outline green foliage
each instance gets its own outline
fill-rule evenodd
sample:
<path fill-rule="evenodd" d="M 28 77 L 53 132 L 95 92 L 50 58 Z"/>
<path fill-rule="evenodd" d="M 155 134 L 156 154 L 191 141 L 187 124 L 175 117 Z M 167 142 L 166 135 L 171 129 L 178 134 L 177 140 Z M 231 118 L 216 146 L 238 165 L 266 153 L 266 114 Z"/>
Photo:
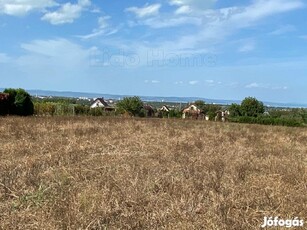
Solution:
<path fill-rule="evenodd" d="M 237 117 L 231 117 L 230 120 L 232 122 L 244 123 L 255 124 L 272 125 L 287 126 L 294 127 L 298 127 L 303 126 L 303 124 L 300 120 L 288 118 L 277 118 L 260 116 L 256 117 L 244 116 L 241 116 Z"/>
<path fill-rule="evenodd" d="M 5 89 L 4 92 L 5 93 L 9 94 L 9 114 L 15 115 L 26 116 L 33 115 L 34 113 L 34 106 L 30 95 L 23 89 Z"/>
<path fill-rule="evenodd" d="M 231 118 L 232 117 L 241 116 L 241 106 L 237 104 L 233 103 L 233 105 L 232 103 L 228 109 L 230 113 Z"/>
<path fill-rule="evenodd" d="M 241 104 L 241 112 L 243 116 L 248 116 L 255 117 L 259 116 L 259 115 L 264 113 L 265 109 L 264 108 L 264 104 L 256 99 L 257 98 L 252 97 L 248 97 L 244 99 Z"/>
<path fill-rule="evenodd" d="M 172 110 L 170 110 L 169 115 L 170 118 L 181 118 L 182 114 L 180 113 L 182 112 L 176 109 Z"/>
<path fill-rule="evenodd" d="M 133 116 L 144 116 L 143 105 L 143 104 L 142 100 L 138 97 L 125 97 L 125 98 L 117 103 L 118 110 L 122 113 L 124 113 L 126 112 Z"/>
<path fill-rule="evenodd" d="M 202 112 L 207 115 L 208 115 L 210 120 L 214 119 L 215 115 L 216 117 L 216 112 L 222 109 L 220 105 L 210 104 L 205 104 Z"/>
<path fill-rule="evenodd" d="M 47 116 L 45 115 L 53 116 L 55 114 L 56 110 L 56 104 L 54 103 L 48 103 L 50 102 L 44 103 L 34 102 L 34 114 L 36 115 L 40 115 Z"/>
<path fill-rule="evenodd" d="M 79 115 L 77 116 L 83 115 L 87 115 L 89 114 L 91 109 L 90 108 L 89 106 L 83 105 L 76 105 L 74 108 L 75 115 Z"/>
<path fill-rule="evenodd" d="M 49 103 L 66 104 L 70 104 L 85 105 L 90 106 L 91 102 L 91 101 L 84 99 L 73 98 L 57 97 L 47 97 L 43 98 L 33 97 L 32 99 L 33 103 L 38 103 L 36 102 L 43 103 Z"/>
<path fill-rule="evenodd" d="M 9 94 L 8 110 L 8 114 L 16 114 L 15 99 L 17 93 L 16 89 L 8 88 L 10 89 L 5 89 L 3 92 L 7 94 Z"/>
<path fill-rule="evenodd" d="M 198 100 L 193 103 L 197 106 L 197 108 L 201 110 L 201 112 L 204 112 L 206 106 L 205 102 L 201 100 Z"/>
<path fill-rule="evenodd" d="M 105 112 L 103 108 L 99 107 L 95 108 L 90 109 L 89 114 L 89 115 L 94 116 L 101 116 L 105 115 Z"/>

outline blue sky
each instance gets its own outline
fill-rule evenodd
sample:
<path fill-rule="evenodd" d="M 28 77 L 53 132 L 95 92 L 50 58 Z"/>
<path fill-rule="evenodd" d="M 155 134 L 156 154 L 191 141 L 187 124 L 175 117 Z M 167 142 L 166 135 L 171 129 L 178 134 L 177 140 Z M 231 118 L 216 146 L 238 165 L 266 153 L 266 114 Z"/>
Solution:
<path fill-rule="evenodd" d="M 247 96 L 253 96 L 265 101 L 307 103 L 307 3 L 302 0 L 155 0 L 148 1 L 92 0 L 0 0 L 0 88 L 11 87 L 19 87 L 30 89 L 89 92 L 153 96 L 193 96 L 220 99 L 242 99 Z"/>

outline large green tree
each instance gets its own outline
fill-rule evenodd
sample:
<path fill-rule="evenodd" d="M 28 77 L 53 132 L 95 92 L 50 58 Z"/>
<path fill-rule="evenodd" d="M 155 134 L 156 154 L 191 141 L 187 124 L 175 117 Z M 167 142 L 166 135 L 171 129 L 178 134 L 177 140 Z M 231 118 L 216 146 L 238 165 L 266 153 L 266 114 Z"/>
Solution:
<path fill-rule="evenodd" d="M 233 103 L 233 104 L 230 105 L 228 109 L 230 113 L 231 118 L 232 117 L 241 116 L 241 106 L 238 104 Z"/>
<path fill-rule="evenodd" d="M 9 94 L 9 114 L 15 115 L 26 116 L 33 115 L 34 111 L 34 107 L 30 94 L 23 89 L 13 89 L 9 88 L 11 89 L 5 89 L 4 92 L 5 93 Z"/>
<path fill-rule="evenodd" d="M 260 101 L 253 97 L 248 97 L 244 99 L 241 104 L 241 112 L 243 116 L 257 117 L 259 115 L 264 113 L 265 111 L 264 104 Z"/>
<path fill-rule="evenodd" d="M 122 100 L 117 103 L 117 108 L 118 106 L 119 111 L 124 112 L 128 112 L 130 115 L 135 116 L 142 116 L 143 110 L 143 104 L 142 100 L 138 97 L 134 96 L 136 97 L 126 97 L 122 99 Z"/>

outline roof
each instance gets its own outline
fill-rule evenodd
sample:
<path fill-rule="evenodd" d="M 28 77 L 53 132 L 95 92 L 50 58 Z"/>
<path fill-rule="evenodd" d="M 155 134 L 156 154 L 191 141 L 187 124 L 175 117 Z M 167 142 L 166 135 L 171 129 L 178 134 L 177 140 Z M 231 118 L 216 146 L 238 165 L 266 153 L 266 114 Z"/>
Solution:
<path fill-rule="evenodd" d="M 183 111 L 186 110 L 191 110 L 194 111 L 192 110 L 197 111 L 199 110 L 197 106 L 193 104 L 192 104 L 187 107 L 183 109 Z"/>
<path fill-rule="evenodd" d="M 104 107 L 108 107 L 108 105 L 106 101 L 105 102 L 104 98 L 98 98 L 91 104 L 93 105 L 98 102 L 100 102 Z"/>
<path fill-rule="evenodd" d="M 159 110 L 161 111 L 165 111 L 169 112 L 170 110 L 167 105 L 163 105 Z"/>
<path fill-rule="evenodd" d="M 146 110 L 154 110 L 152 106 L 148 105 L 143 105 L 143 108 Z"/>

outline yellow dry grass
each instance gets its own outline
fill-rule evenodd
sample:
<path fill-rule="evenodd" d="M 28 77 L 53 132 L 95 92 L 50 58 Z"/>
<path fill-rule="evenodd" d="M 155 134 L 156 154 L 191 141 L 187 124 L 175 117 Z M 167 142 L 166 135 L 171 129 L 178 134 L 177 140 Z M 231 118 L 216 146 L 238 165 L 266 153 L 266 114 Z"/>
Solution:
<path fill-rule="evenodd" d="M 153 119 L 132 119 L 79 117 L 37 117 L 27 118 L 7 117 L 0 119 L 0 229 L 236 229 L 259 229 L 264 217 L 279 216 L 285 219 L 297 217 L 307 220 L 307 175 L 307 129 L 193 121 Z"/>

